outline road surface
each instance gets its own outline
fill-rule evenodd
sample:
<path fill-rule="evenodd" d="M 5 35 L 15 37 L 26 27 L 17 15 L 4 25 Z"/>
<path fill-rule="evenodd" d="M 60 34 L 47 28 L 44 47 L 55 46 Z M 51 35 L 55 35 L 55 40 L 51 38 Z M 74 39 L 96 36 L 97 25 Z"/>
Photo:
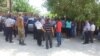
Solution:
<path fill-rule="evenodd" d="M 63 38 L 62 41 L 62 46 L 58 47 L 56 47 L 56 39 L 53 39 L 53 48 L 47 50 L 46 48 L 45 50 L 45 40 L 43 43 L 44 46 L 41 47 L 37 46 L 36 41 L 37 40 L 33 40 L 33 38 L 31 34 L 29 35 L 28 36 L 25 41 L 25 42 L 27 45 L 26 46 L 22 46 L 18 44 L 18 40 L 17 39 L 19 38 L 15 38 L 13 39 L 14 43 L 11 43 L 5 42 L 4 38 L 5 40 L 5 37 L 4 37 L 2 32 L 0 32 L 0 56 L 100 56 L 100 41 L 95 40 L 93 44 L 92 43 L 84 45 L 82 44 L 82 40 L 80 40 L 80 38 L 67 39 Z"/>

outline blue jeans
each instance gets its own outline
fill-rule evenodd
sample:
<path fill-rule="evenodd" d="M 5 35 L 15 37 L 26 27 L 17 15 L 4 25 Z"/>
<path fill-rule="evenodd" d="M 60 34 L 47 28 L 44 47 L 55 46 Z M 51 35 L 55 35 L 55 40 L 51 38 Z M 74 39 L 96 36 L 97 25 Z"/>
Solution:
<path fill-rule="evenodd" d="M 57 32 L 56 34 L 58 45 L 61 45 L 61 36 L 62 38 L 61 32 Z"/>

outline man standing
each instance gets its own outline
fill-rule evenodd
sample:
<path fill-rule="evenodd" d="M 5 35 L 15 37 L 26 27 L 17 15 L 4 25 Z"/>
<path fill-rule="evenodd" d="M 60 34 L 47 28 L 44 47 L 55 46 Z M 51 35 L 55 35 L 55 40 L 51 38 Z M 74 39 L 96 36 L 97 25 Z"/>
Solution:
<path fill-rule="evenodd" d="M 11 44 L 13 42 L 12 39 L 12 27 L 13 27 L 15 23 L 14 22 L 12 18 L 11 20 L 11 15 L 9 15 L 7 19 L 5 21 L 5 34 L 6 38 L 5 39 L 8 43 L 8 40 Z"/>
<path fill-rule="evenodd" d="M 91 30 L 90 35 L 90 42 L 93 43 L 93 37 L 95 29 L 95 27 L 94 23 L 91 22 L 90 30 L 91 28 L 90 32 Z"/>
<path fill-rule="evenodd" d="M 46 45 L 46 49 L 48 49 L 50 45 L 50 48 L 52 48 L 52 36 L 51 38 L 52 35 L 51 34 L 55 35 L 54 34 L 53 26 L 50 24 L 49 19 L 46 19 L 46 22 L 44 26 L 45 31 L 45 35 Z M 49 42 L 49 46 L 48 44 Z"/>
<path fill-rule="evenodd" d="M 0 13 L 0 30 L 1 32 L 3 28 L 2 25 L 2 15 Z"/>
<path fill-rule="evenodd" d="M 17 35 L 17 31 L 16 27 L 17 29 L 16 24 L 16 19 L 15 15 L 11 14 L 13 15 L 11 15 L 13 19 L 14 25 L 12 31 L 13 29 L 13 34 L 15 38 Z"/>
<path fill-rule="evenodd" d="M 37 34 L 36 36 L 37 32 L 37 29 L 35 25 L 35 22 L 37 22 L 37 18 L 35 16 L 34 20 L 33 29 L 33 37 L 36 41 L 37 39 Z"/>
<path fill-rule="evenodd" d="M 58 41 L 57 46 L 59 47 L 61 44 L 61 38 L 62 36 L 61 35 L 62 23 L 60 19 L 58 19 L 56 26 L 56 31 L 57 43 Z"/>
<path fill-rule="evenodd" d="M 24 25 L 25 33 L 25 37 L 27 37 L 28 29 L 28 24 L 27 26 L 28 18 L 27 14 L 26 13 L 23 17 L 24 21 Z"/>
<path fill-rule="evenodd" d="M 66 38 L 70 38 L 71 36 L 71 25 L 72 23 L 70 19 L 69 18 L 66 22 L 66 30 L 67 34 L 65 34 L 69 37 Z"/>
<path fill-rule="evenodd" d="M 19 38 L 19 44 L 21 45 L 25 45 L 24 41 L 25 37 L 25 33 L 24 24 L 24 20 L 21 13 L 18 15 L 17 21 L 17 25 Z"/>
<path fill-rule="evenodd" d="M 35 26 L 37 30 L 36 36 L 37 35 L 36 37 L 37 41 L 37 43 L 40 47 L 42 44 L 42 31 L 44 31 L 43 26 L 40 21 L 39 19 L 35 22 Z"/>
<path fill-rule="evenodd" d="M 84 39 L 84 43 L 82 44 L 88 44 L 89 43 L 90 33 L 91 27 L 89 22 L 87 21 L 85 22 L 84 31 L 85 36 Z"/>
<path fill-rule="evenodd" d="M 40 21 L 44 27 L 45 22 L 45 18 L 41 17 L 41 21 Z M 42 40 L 44 41 L 45 40 L 45 36 L 43 35 L 45 35 L 43 31 L 42 33 Z"/>

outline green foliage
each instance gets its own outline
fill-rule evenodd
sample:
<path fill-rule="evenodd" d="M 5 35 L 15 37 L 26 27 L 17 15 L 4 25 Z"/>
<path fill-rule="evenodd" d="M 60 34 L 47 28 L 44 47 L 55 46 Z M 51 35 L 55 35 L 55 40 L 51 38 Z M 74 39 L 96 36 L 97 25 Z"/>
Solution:
<path fill-rule="evenodd" d="M 47 0 L 46 4 L 46 8 L 47 7 L 49 11 L 52 11 L 50 12 L 59 15 L 57 16 L 62 16 L 66 15 L 66 16 L 79 21 L 90 20 L 94 21 L 99 27 L 100 25 L 100 4 L 95 1 L 97 0 Z"/>
<path fill-rule="evenodd" d="M 6 1 L 7 0 L 0 0 L 0 12 L 4 12 L 8 10 L 6 6 L 7 6 Z"/>
<path fill-rule="evenodd" d="M 28 0 L 14 0 L 13 3 L 13 9 L 18 12 L 31 12 L 32 11 L 32 7 L 28 4 Z"/>
<path fill-rule="evenodd" d="M 17 12 L 34 12 L 32 13 L 40 12 L 35 8 L 34 8 L 31 6 L 30 5 L 28 2 L 28 0 L 13 0 L 13 10 Z"/>

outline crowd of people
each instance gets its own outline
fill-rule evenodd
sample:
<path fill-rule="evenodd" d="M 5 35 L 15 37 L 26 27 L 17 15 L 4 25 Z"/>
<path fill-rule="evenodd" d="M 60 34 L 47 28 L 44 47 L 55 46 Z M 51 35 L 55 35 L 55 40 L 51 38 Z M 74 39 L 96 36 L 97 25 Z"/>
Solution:
<path fill-rule="evenodd" d="M 70 20 L 70 18 L 66 19 L 66 16 L 63 17 L 63 19 L 59 18 L 55 19 L 50 19 L 49 17 L 45 17 L 45 18 L 37 16 L 34 16 L 30 15 L 32 16 L 27 16 L 27 14 L 25 14 L 19 13 L 19 14 L 15 16 L 16 15 L 11 14 L 5 15 L 7 16 L 3 15 L 0 15 L 0 31 L 2 28 L 4 33 L 5 39 L 5 41 L 8 42 L 13 43 L 13 39 L 12 35 L 14 35 L 15 38 L 18 34 L 19 39 L 18 37 L 19 43 L 21 45 L 26 45 L 24 39 L 25 41 L 25 37 L 27 37 L 28 31 L 27 27 L 28 23 L 27 23 L 29 18 L 33 18 L 34 20 L 33 29 L 33 33 L 32 31 L 34 39 L 37 40 L 37 44 L 38 46 L 42 46 L 42 41 L 45 41 L 46 43 L 46 49 L 52 48 L 53 45 L 52 44 L 53 42 L 52 41 L 53 37 L 56 37 L 57 43 L 57 47 L 61 46 L 62 42 L 61 40 L 64 34 L 68 39 L 78 36 L 77 35 L 77 22 L 73 20 Z M 91 42 L 92 44 L 93 42 L 93 38 L 94 32 L 96 28 L 95 24 L 92 22 L 88 22 L 90 21 L 86 20 L 83 27 L 82 33 L 84 41 L 83 44 L 87 44 Z"/>

